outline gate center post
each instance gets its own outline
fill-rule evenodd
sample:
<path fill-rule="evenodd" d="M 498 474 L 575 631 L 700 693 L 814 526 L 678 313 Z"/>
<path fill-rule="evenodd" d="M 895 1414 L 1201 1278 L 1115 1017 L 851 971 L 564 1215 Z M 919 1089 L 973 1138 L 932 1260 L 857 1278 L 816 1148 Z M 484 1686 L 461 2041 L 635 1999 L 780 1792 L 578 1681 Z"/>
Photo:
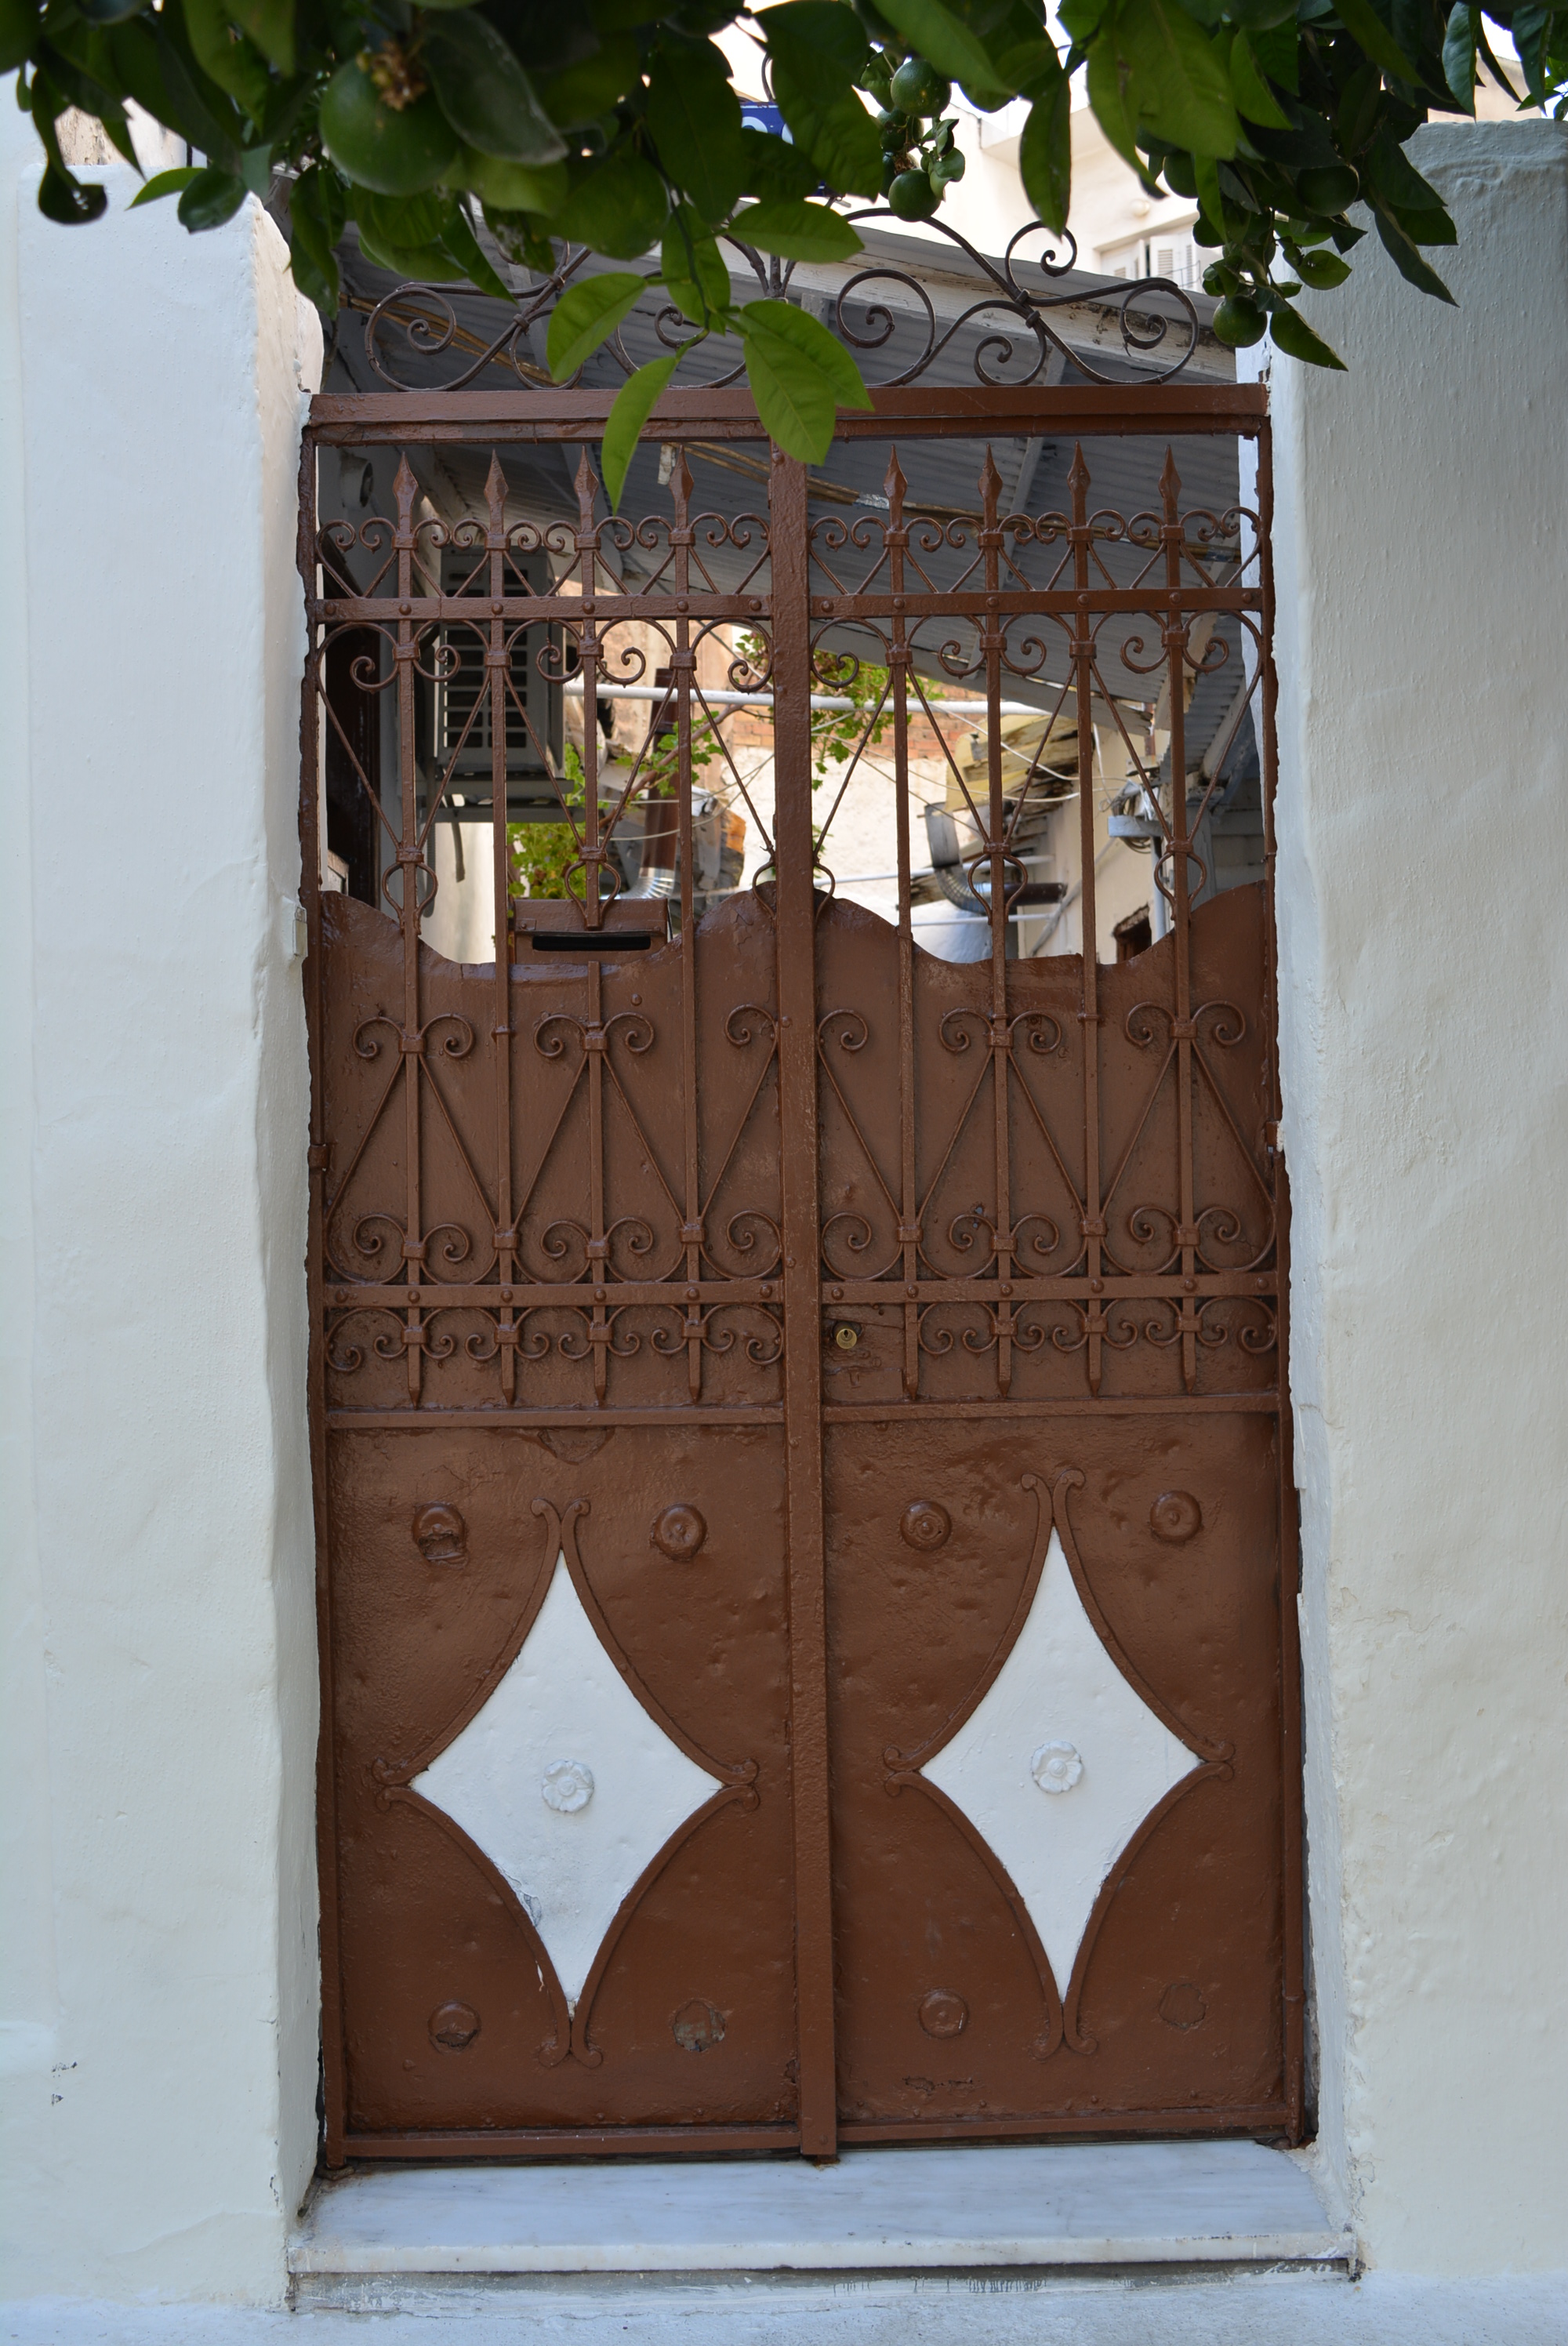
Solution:
<path fill-rule="evenodd" d="M 819 1253 L 819 1169 L 816 1030 L 814 848 L 811 792 L 809 492 L 805 467 L 774 451 L 769 496 L 773 622 L 777 975 L 779 1031 L 788 1585 L 791 1685 L 789 1733 L 792 1797 L 800 2150 L 813 2160 L 837 2157 L 835 2032 L 828 1741 Z"/>

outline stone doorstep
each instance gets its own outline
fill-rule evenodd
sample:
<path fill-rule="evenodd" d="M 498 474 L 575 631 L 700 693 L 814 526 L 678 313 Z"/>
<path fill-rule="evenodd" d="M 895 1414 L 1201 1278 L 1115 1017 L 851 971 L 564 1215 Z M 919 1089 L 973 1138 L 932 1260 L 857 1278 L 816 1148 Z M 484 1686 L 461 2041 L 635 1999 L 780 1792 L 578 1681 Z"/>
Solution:
<path fill-rule="evenodd" d="M 1032 2272 L 1287 2269 L 1354 2272 L 1354 2239 L 1326 2215 L 1304 2165 L 1288 2154 L 1241 2141 L 1116 2145 L 987 2145 L 851 2149 L 829 2168 L 795 2159 L 586 2161 L 482 2167 L 374 2167 L 317 2185 L 289 2246 L 297 2300 L 329 2302 L 343 2284 L 357 2300 L 366 2277 L 661 2274 L 933 2274 L 1027 2270 Z"/>

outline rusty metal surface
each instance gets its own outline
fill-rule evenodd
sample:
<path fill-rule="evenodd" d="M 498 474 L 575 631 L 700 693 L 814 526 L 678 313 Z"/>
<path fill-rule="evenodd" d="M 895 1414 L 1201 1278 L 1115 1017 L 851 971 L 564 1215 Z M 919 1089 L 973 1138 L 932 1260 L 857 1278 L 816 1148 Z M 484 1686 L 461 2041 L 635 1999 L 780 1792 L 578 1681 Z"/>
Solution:
<path fill-rule="evenodd" d="M 969 2134 L 1300 2129 L 1302 2052 L 1294 1529 L 1282 1384 L 1284 1243 L 1268 888 L 1210 889 L 1199 832 L 1218 783 L 1159 793 L 1159 760 L 1118 713 L 1166 689 L 1167 772 L 1189 773 L 1183 722 L 1220 670 L 1257 743 L 1271 865 L 1272 730 L 1266 429 L 1257 402 L 1176 389 L 1100 394 L 1095 443 L 1061 445 L 1059 503 L 1009 503 L 1002 434 L 1091 412 L 1053 392 L 881 395 L 859 438 L 882 489 L 838 493 L 758 444 L 721 498 L 698 445 L 741 442 L 733 393 L 690 394 L 659 431 L 675 457 L 641 513 L 607 520 L 582 444 L 596 436 L 585 396 L 433 401 L 319 401 L 303 465 L 300 553 L 312 632 L 302 731 L 312 1054 L 312 1383 L 324 1689 L 321 1825 L 328 2158 L 792 2147 Z M 412 1787 L 503 1681 L 544 1601 L 558 1537 L 579 1597 L 639 1704 L 718 1785 L 628 1893 L 573 2010 L 518 1892 L 455 1822 Z M 1005 1869 L 909 1760 L 956 1733 L 1016 1641 L 1054 1526 L 1105 1650 L 1193 1761 L 1110 1871 L 1069 1978 L 1056 1979 Z M 1156 859 L 1169 933 L 1126 963 L 1096 959 L 1094 790 L 1080 789 L 1083 953 L 1010 951 L 1024 793 L 1004 781 L 999 712 L 1019 695 L 1087 740 L 1112 720 L 1161 809 Z M 585 724 L 572 899 L 514 898 L 505 819 L 514 639 L 531 629 L 541 674 L 660 686 L 644 750 L 610 766 Z M 938 962 L 914 942 L 908 763 L 937 694 L 988 703 L 984 767 L 961 782 L 976 832 L 966 886 L 990 923 L 984 960 Z M 459 965 L 429 944 L 438 824 L 457 814 L 429 717 L 459 632 L 484 658 L 493 753 L 487 857 L 501 953 Z M 836 781 L 813 795 L 809 706 L 858 657 L 886 669 L 884 758 L 897 777 L 897 918 L 834 897 Z M 693 743 L 716 740 L 766 853 L 753 885 L 697 903 Z M 776 806 L 754 805 L 703 686 L 720 640 L 732 681 L 772 694 Z M 673 896 L 627 895 L 619 843 L 667 789 L 677 845 Z M 317 465 L 391 443 L 390 490 L 352 520 L 320 517 Z M 518 452 L 554 440 L 568 464 L 554 509 L 528 509 Z M 321 889 L 323 811 L 341 836 L 357 782 L 354 892 Z M 1258 514 L 1217 495 L 1238 431 L 1262 440 Z M 453 491 L 453 436 L 483 442 L 483 494 Z M 1110 505 L 1095 484 L 1137 457 L 1145 497 Z"/>
<path fill-rule="evenodd" d="M 1199 311 L 1191 297 L 1168 279 L 1136 279 L 1124 284 L 1078 275 L 1075 240 L 1032 222 L 1013 235 L 1003 255 L 990 259 L 942 219 L 926 221 L 921 270 L 878 251 L 875 223 L 901 225 L 892 212 L 876 206 L 845 215 L 870 236 L 870 248 L 824 303 L 827 323 L 854 354 L 868 382 L 890 389 L 926 380 L 1023 389 L 1067 364 L 1096 385 L 1124 382 L 1134 367 L 1151 383 L 1174 382 L 1191 361 L 1199 341 Z M 401 284 L 365 309 L 360 328 L 368 369 L 394 390 L 463 392 L 497 375 L 555 400 L 557 389 L 541 360 L 551 314 L 564 292 L 593 273 L 594 257 L 587 248 L 565 246 L 556 268 L 519 289 L 514 308 L 466 293 L 457 301 L 441 284 Z M 585 370 L 594 379 L 620 381 L 654 355 L 679 352 L 687 378 L 720 391 L 744 380 L 734 352 L 697 333 L 655 279 L 648 296 Z M 797 274 L 797 263 L 762 254 L 737 234 L 720 232 L 727 261 L 743 293 L 785 299 Z M 1105 315 L 1106 366 L 1061 333 L 1051 313 L 1083 304 L 1088 294 Z M 960 257 L 971 297 L 940 314 L 928 289 L 930 277 Z"/>

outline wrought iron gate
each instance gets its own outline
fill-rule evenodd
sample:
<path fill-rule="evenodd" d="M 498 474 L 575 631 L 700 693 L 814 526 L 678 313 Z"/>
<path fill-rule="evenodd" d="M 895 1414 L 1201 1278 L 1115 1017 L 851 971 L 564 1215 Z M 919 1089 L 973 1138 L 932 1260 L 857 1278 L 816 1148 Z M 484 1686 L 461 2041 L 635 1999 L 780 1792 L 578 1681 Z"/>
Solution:
<path fill-rule="evenodd" d="M 314 1086 L 311 1277 L 324 1716 L 321 1780 L 328 2157 L 799 2147 L 922 2137 L 1300 2130 L 1298 1720 L 1268 887 L 1216 888 L 1214 813 L 1228 753 L 1187 754 L 1199 695 L 1260 755 L 1265 855 L 1272 862 L 1267 421 L 1257 392 L 1166 388 L 881 391 L 819 474 L 769 453 L 741 391 L 671 393 L 634 471 L 634 517 L 607 519 L 591 463 L 608 398 L 587 391 L 317 398 L 304 456 L 301 551 L 311 627 L 302 804 Z M 847 770 L 875 755 L 891 774 L 887 913 L 847 897 L 833 831 Z M 1115 832 L 1148 835 L 1156 890 L 1144 950 L 1105 959 L 1106 762 L 1120 763 Z M 455 961 L 428 941 L 463 841 L 488 875 L 487 950 Z M 748 885 L 704 892 L 701 806 L 715 772 L 752 844 Z M 572 829 L 566 894 L 517 893 L 518 825 L 542 811 Z M 974 959 L 926 952 L 919 903 L 942 875 Z M 1197 495 L 1242 442 L 1258 453 L 1257 503 Z M 814 791 L 813 699 L 842 702 L 840 756 Z M 1078 879 L 1041 880 L 1022 842 L 1048 814 Z M 922 757 L 943 798 L 921 842 L 910 777 Z M 771 761 L 736 740 L 769 708 Z M 925 848 L 969 831 L 956 865 Z"/>

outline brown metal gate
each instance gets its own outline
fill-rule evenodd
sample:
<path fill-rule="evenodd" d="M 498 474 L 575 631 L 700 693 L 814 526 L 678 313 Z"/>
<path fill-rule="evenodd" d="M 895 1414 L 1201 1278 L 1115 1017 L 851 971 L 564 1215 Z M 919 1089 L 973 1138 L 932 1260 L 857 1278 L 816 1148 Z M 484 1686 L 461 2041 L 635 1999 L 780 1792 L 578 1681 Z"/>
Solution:
<path fill-rule="evenodd" d="M 771 454 L 740 391 L 670 394 L 615 521 L 589 464 L 608 400 L 588 392 L 317 398 L 305 456 L 302 551 L 311 623 L 302 797 L 314 1088 L 311 1279 L 324 1713 L 321 1784 L 328 2158 L 783 2148 L 911 2138 L 1300 2129 L 1301 1971 L 1293 1537 L 1283 1389 L 1284 1185 L 1277 1151 L 1268 887 L 1217 888 L 1213 807 L 1226 753 L 1195 765 L 1183 729 L 1220 677 L 1232 742 L 1252 728 L 1271 867 L 1267 427 L 1259 392 L 1172 388 L 882 391 L 818 473 Z M 887 913 L 844 895 L 832 805 L 852 756 L 881 760 L 891 799 Z M 1116 961 L 1102 930 L 1107 758 L 1152 844 L 1153 920 Z M 516 895 L 518 791 L 538 787 L 576 829 L 573 894 Z M 451 959 L 430 943 L 437 885 L 472 895 L 474 864 L 505 949 Z M 703 808 L 716 772 L 754 849 L 748 885 L 705 892 Z M 970 846 L 926 872 L 909 778 L 923 756 Z M 1257 505 L 1206 505 L 1184 483 L 1247 442 L 1260 457 Z M 944 870 L 973 959 L 936 958 L 920 903 Z M 814 790 L 813 699 L 845 700 L 843 756 Z M 1050 818 L 1078 881 L 1037 881 L 1019 825 Z M 1057 465 L 1061 501 L 1010 497 L 1031 447 Z M 771 709 L 771 803 L 757 711 Z"/>

